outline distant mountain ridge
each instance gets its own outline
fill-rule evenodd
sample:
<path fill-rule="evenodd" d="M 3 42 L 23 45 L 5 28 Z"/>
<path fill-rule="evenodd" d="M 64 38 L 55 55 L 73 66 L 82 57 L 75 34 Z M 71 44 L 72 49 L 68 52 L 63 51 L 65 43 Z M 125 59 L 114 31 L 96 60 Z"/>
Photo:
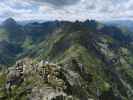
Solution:
<path fill-rule="evenodd" d="M 133 32 L 133 21 L 131 20 L 115 20 L 113 21 L 109 21 L 105 22 L 106 24 L 111 25 L 118 26 L 116 27 L 123 28 L 127 28 L 128 31 Z"/>
<path fill-rule="evenodd" d="M 60 29 L 60 31 L 62 30 L 71 31 L 75 30 L 75 31 L 79 29 L 84 29 L 88 28 L 88 30 L 98 32 L 108 33 L 113 36 L 119 38 L 124 39 L 126 40 L 125 36 L 122 34 L 121 30 L 115 27 L 111 27 L 111 26 L 106 27 L 106 25 L 104 25 L 93 20 L 88 20 L 84 22 L 76 21 L 77 22 L 61 21 L 51 21 L 39 23 L 37 22 L 29 23 L 25 25 L 21 25 L 17 23 L 14 19 L 10 18 L 6 20 L 5 20 L 1 26 L 0 27 L 0 33 L 3 38 L 8 43 L 14 45 L 15 48 L 17 44 L 18 50 L 18 51 L 23 51 L 24 53 L 26 49 L 27 51 L 27 48 L 34 46 L 32 45 L 37 45 L 39 43 L 43 41 L 47 38 L 53 34 L 56 34 Z M 132 39 L 128 39 L 129 41 Z M 1 49 L 3 52 L 4 50 L 3 48 L 3 50 Z M 17 56 L 18 54 L 14 55 Z M 3 34 L 4 32 L 4 36 Z M 17 52 L 19 53 L 21 52 Z M 4 30 L 6 31 L 3 31 Z M 12 60 L 12 57 L 11 58 Z"/>

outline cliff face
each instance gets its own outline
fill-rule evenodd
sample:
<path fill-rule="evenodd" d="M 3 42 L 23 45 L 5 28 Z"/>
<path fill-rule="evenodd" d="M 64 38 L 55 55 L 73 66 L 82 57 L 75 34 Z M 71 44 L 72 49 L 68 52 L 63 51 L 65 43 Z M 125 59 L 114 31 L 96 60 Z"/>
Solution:
<path fill-rule="evenodd" d="M 51 22 L 39 24 L 40 23 L 34 23 L 24 26 L 25 32 L 31 32 L 26 34 L 26 39 L 20 44 L 18 44 L 23 50 L 17 53 L 16 52 L 17 58 L 15 59 L 22 59 L 19 61 L 15 61 L 18 62 L 8 69 L 8 72 L 5 68 L 1 71 L 0 78 L 1 79 L 0 84 L 0 98 L 3 100 L 7 100 L 11 97 L 11 100 L 27 100 L 27 99 L 34 100 L 96 100 L 132 100 L 133 96 L 133 68 L 132 70 L 133 62 L 133 38 L 126 35 L 119 29 L 113 26 L 107 26 L 94 21 L 87 21 L 83 22 Z M 37 38 L 31 33 L 36 31 L 37 34 L 41 34 L 45 37 L 40 37 L 40 35 Z M 46 24 L 45 30 L 42 30 Z M 43 33 L 46 29 L 46 33 Z M 34 31 L 31 30 L 34 29 Z"/>

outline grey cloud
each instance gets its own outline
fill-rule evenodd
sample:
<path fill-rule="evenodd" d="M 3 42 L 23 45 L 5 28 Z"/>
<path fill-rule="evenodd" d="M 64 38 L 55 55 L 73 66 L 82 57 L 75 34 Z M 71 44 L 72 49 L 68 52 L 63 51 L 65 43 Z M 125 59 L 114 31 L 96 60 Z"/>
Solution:
<path fill-rule="evenodd" d="M 61 7 L 71 5 L 73 5 L 81 1 L 82 0 L 30 0 L 32 1 L 40 3 L 48 3 L 56 7 Z"/>
<path fill-rule="evenodd" d="M 118 18 L 133 18 L 132 16 L 133 14 L 133 0 L 2 0 L 4 1 L 0 3 L 0 17 L 3 18 L 9 16 L 16 18 L 19 20 L 26 19 L 44 19 L 52 20 L 50 19 L 67 20 L 83 20 L 91 18 L 94 19 L 102 20 L 106 20 Z"/>

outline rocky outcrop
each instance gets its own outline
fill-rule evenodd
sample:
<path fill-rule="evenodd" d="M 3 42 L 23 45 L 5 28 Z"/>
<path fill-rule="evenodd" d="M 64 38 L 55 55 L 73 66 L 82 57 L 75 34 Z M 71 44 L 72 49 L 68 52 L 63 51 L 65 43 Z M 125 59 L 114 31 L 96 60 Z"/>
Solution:
<path fill-rule="evenodd" d="M 27 97 L 26 98 L 30 100 L 86 100 L 90 99 L 91 100 L 92 97 L 89 96 L 87 90 L 86 91 L 87 86 L 81 74 L 83 71 L 83 70 L 80 63 L 77 67 L 79 67 L 80 72 L 75 72 L 74 70 L 67 68 L 71 65 L 65 67 L 64 65 L 50 63 L 47 61 L 43 61 L 36 63 L 35 64 L 32 60 L 26 59 L 27 60 L 22 60 L 18 61 L 14 67 L 8 69 L 9 71 L 7 75 L 6 83 L 5 84 L 6 88 L 7 96 L 11 96 L 10 98 L 12 98 L 12 93 L 13 94 L 15 90 L 13 89 L 21 88 L 21 93 L 19 89 L 17 92 L 20 93 L 16 95 L 23 95 L 23 93 L 28 93 L 24 95 Z M 74 63 L 76 63 L 76 61 L 71 61 Z M 26 84 L 28 85 L 23 85 Z"/>

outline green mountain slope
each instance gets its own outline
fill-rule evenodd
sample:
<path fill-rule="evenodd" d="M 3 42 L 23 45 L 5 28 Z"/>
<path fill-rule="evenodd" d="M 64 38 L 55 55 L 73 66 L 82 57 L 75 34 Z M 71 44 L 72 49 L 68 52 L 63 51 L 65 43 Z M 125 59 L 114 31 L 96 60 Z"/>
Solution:
<path fill-rule="evenodd" d="M 42 41 L 42 37 L 39 42 L 35 42 L 31 38 L 27 38 L 21 46 L 25 50 L 17 54 L 17 58 L 21 59 L 23 60 L 18 62 L 13 68 L 22 67 L 23 71 L 17 69 L 13 70 L 16 75 L 9 74 L 13 71 L 10 68 L 8 72 L 1 72 L 0 78 L 1 78 L 0 86 L 1 86 L 0 94 L 0 98 L 4 100 L 11 100 L 18 100 L 16 99 L 25 100 L 29 99 L 32 100 L 45 100 L 46 98 L 51 96 L 51 100 L 86 100 L 90 99 L 93 100 L 132 100 L 133 96 L 133 48 L 132 39 L 128 39 L 128 37 L 123 34 L 121 30 L 115 27 L 110 26 L 106 26 L 94 21 L 88 21 L 84 22 L 60 22 L 59 26 L 55 28 L 52 34 L 48 35 Z M 4 85 L 10 86 L 3 89 Z M 5 80 L 3 76 L 7 77 Z M 25 58 L 31 58 L 29 59 L 23 59 Z M 55 69 L 53 71 L 53 65 Z M 42 63 L 44 61 L 47 63 Z M 11 78 L 7 76 L 12 76 Z"/>

